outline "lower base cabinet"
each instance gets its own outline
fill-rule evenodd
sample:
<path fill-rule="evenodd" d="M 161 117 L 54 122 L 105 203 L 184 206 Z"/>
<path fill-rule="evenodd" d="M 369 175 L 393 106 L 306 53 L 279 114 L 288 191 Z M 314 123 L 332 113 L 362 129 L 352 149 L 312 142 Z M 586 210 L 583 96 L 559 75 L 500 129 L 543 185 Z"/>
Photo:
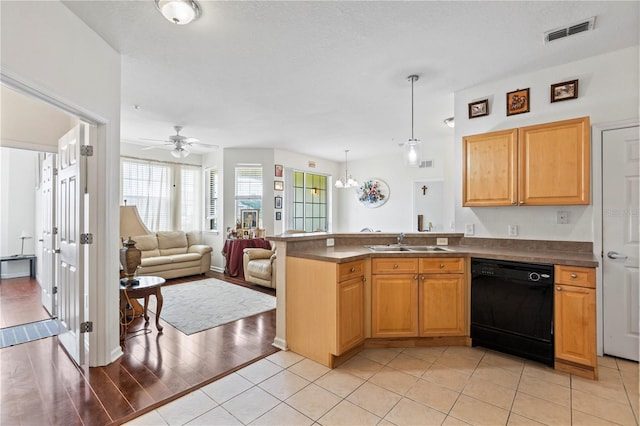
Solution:
<path fill-rule="evenodd" d="M 555 265 L 554 309 L 555 325 L 554 329 L 555 339 L 555 368 L 562 371 L 597 380 L 596 325 L 596 306 L 595 269 Z"/>
<path fill-rule="evenodd" d="M 465 281 L 463 274 L 439 274 L 435 275 L 422 275 L 419 287 L 419 336 L 461 336 L 465 334 L 465 313 L 464 304 L 465 300 L 464 285 Z"/>

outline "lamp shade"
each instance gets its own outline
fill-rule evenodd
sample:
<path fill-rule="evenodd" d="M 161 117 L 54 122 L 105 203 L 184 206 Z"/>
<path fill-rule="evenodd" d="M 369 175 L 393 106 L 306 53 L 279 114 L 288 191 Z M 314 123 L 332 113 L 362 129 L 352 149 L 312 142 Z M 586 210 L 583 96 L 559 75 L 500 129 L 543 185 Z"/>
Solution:
<path fill-rule="evenodd" d="M 422 157 L 421 152 L 422 145 L 420 141 L 416 139 L 411 139 L 404 144 L 404 162 L 406 166 L 417 167 L 419 166 Z"/>
<path fill-rule="evenodd" d="M 171 155 L 176 158 L 184 158 L 188 156 L 190 152 L 186 147 L 186 146 L 183 145 L 178 147 L 171 151 Z"/>

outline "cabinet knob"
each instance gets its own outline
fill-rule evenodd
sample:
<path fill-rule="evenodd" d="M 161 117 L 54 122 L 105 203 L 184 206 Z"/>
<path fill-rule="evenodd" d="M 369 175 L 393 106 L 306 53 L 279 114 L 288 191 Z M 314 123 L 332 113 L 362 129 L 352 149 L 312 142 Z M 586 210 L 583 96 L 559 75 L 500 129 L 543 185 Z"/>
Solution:
<path fill-rule="evenodd" d="M 445 266 L 442 262 L 439 266 L 441 269 L 445 267 Z"/>
<path fill-rule="evenodd" d="M 416 275 L 412 278 L 415 280 L 419 279 L 418 278 L 418 275 Z"/>
<path fill-rule="evenodd" d="M 512 201 L 511 202 L 512 205 L 516 205 L 516 201 L 514 200 Z"/>
<path fill-rule="evenodd" d="M 363 282 L 366 282 L 366 277 L 363 276 L 362 279 Z"/>
<path fill-rule="evenodd" d="M 571 277 L 572 279 L 576 279 L 577 278 L 577 274 L 573 273 L 572 272 Z"/>
<path fill-rule="evenodd" d="M 399 268 L 398 267 L 398 264 L 394 264 L 393 267 L 395 269 Z"/>
<path fill-rule="evenodd" d="M 526 203 L 524 202 L 526 201 L 521 200 L 520 202 L 519 200 L 519 204 L 521 204 L 521 205 Z"/>
<path fill-rule="evenodd" d="M 426 278 L 423 274 L 421 277 L 421 281 L 422 279 L 423 281 L 427 279 Z"/>
<path fill-rule="evenodd" d="M 558 286 L 557 288 L 556 286 L 556 290 L 558 291 L 562 291 L 562 288 Z"/>
<path fill-rule="evenodd" d="M 350 272 L 353 272 L 351 273 L 355 272 L 356 268 L 355 270 L 355 267 L 352 267 L 350 270 Z"/>

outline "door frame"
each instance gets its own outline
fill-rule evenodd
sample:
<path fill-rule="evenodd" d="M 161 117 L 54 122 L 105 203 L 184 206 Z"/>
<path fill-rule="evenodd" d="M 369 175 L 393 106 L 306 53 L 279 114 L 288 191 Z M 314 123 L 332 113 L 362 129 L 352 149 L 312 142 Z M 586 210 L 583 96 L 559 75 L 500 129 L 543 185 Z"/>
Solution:
<path fill-rule="evenodd" d="M 599 266 L 596 270 L 596 303 L 597 325 L 597 355 L 602 356 L 603 354 L 604 341 L 603 322 L 604 318 L 603 311 L 603 270 L 602 266 L 603 258 L 603 217 L 602 213 L 603 203 L 602 195 L 603 187 L 602 153 L 603 143 L 603 132 L 606 131 L 636 126 L 640 125 L 640 118 L 629 119 L 592 124 L 591 132 L 592 136 L 592 206 L 593 229 L 594 235 L 593 252 L 599 262 Z"/>
<path fill-rule="evenodd" d="M 35 82 L 25 78 L 3 67 L 0 71 L 0 83 L 22 94 L 54 107 L 76 117 L 91 126 L 89 143 L 94 146 L 94 157 L 88 157 L 87 178 L 87 186 L 89 194 L 93 194 L 89 207 L 85 213 L 95 241 L 87 257 L 86 285 L 85 299 L 83 303 L 86 312 L 85 318 L 94 322 L 94 332 L 85 334 L 84 339 L 88 354 L 88 366 L 106 366 L 124 354 L 119 341 L 119 291 L 116 285 L 106 285 L 111 282 L 117 282 L 119 278 L 118 268 L 117 241 L 110 236 L 117 234 L 119 223 L 118 207 L 119 187 L 115 184 L 119 171 L 119 157 L 120 147 L 107 142 L 113 138 L 114 123 L 102 116 L 59 96 Z M 17 148 L 42 149 L 32 143 L 5 145 Z"/>

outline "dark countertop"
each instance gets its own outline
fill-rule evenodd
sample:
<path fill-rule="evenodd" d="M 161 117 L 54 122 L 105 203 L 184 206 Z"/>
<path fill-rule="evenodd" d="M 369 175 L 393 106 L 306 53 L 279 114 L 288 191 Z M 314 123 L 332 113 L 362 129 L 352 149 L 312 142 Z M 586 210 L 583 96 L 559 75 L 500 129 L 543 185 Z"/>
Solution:
<path fill-rule="evenodd" d="M 379 251 L 375 252 L 361 245 L 359 246 L 324 247 L 308 248 L 287 252 L 287 256 L 338 263 L 343 263 L 366 258 L 385 257 L 463 257 L 468 258 L 472 257 L 526 262 L 531 263 L 542 263 L 572 266 L 596 267 L 600 264 L 592 252 L 577 252 L 562 250 L 547 250 L 539 248 L 527 249 L 516 249 L 508 247 L 492 247 L 468 245 L 455 245 L 443 246 L 452 251 L 440 252 L 389 252 Z"/>

